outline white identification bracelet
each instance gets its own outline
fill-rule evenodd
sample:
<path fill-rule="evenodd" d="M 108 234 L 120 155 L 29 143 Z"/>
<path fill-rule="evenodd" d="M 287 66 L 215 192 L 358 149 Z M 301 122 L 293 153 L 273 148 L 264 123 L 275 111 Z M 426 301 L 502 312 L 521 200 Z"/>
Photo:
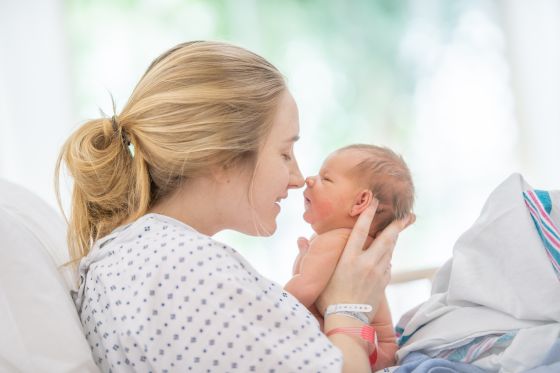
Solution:
<path fill-rule="evenodd" d="M 325 315 L 330 313 L 334 313 L 338 311 L 362 312 L 368 312 L 372 311 L 373 307 L 371 305 L 365 304 L 332 304 L 334 305 L 329 305 L 326 310 Z"/>
<path fill-rule="evenodd" d="M 333 314 L 346 316 L 347 317 L 352 318 L 366 324 L 370 324 L 368 318 L 366 314 L 362 312 L 341 311 L 335 311 L 337 312 L 325 314 L 325 318 L 329 315 L 333 315 Z"/>
<path fill-rule="evenodd" d="M 345 316 L 351 317 L 368 324 L 368 316 L 364 313 L 372 311 L 372 306 L 367 304 L 335 304 L 328 306 L 324 316 L 325 318 L 332 314 L 341 314 Z"/>

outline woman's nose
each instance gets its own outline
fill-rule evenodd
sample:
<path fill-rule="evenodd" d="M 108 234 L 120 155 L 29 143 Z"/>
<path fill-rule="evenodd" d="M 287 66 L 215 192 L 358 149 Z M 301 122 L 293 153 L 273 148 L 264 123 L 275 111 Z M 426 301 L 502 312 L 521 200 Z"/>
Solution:
<path fill-rule="evenodd" d="M 289 188 L 301 188 L 304 184 L 304 179 L 298 166 L 296 164 L 295 170 L 292 171 L 291 176 L 291 180 Z"/>

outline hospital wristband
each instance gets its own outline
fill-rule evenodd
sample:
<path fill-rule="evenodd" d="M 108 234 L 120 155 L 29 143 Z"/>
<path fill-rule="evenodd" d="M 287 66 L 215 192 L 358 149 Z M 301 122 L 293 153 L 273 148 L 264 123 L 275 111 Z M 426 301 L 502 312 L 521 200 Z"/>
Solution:
<path fill-rule="evenodd" d="M 353 317 L 367 324 L 369 323 L 369 319 L 366 313 L 372 311 L 373 307 L 368 304 L 334 304 L 328 306 L 324 314 L 324 318 L 332 314 L 336 314 L 340 313 L 350 317 Z"/>
<path fill-rule="evenodd" d="M 372 306 L 368 304 L 333 304 L 328 306 L 326 310 L 326 314 L 329 313 L 336 311 L 342 311 L 363 312 L 369 312 L 373 310 Z"/>
<path fill-rule="evenodd" d="M 369 322 L 368 318 L 366 314 L 362 312 L 341 311 L 332 311 L 334 312 L 327 313 L 325 314 L 325 318 L 330 315 L 341 315 L 355 319 L 365 324 L 368 324 Z"/>
<path fill-rule="evenodd" d="M 342 327 L 331 329 L 330 331 L 326 332 L 326 336 L 330 336 L 338 333 L 350 335 L 355 335 L 366 341 L 371 347 L 371 352 L 368 351 L 369 357 L 369 362 L 372 366 L 376 363 L 377 359 L 378 351 L 378 345 L 376 332 L 374 328 L 370 325 L 365 325 L 361 327 Z"/>

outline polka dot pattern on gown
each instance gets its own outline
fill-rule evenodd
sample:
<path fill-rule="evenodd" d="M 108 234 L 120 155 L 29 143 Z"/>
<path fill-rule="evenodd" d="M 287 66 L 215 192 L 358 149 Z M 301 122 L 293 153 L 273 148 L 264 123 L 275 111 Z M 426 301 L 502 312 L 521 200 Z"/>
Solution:
<path fill-rule="evenodd" d="M 87 340 L 91 348 L 94 359 L 103 372 L 339 372 L 342 368 L 342 355 L 321 332 L 315 318 L 291 295 L 287 293 L 277 284 L 260 275 L 243 257 L 230 247 L 199 233 L 177 220 L 158 214 L 147 214 L 133 223 L 119 228 L 96 243 L 88 255 L 80 261 L 79 271 L 81 282 L 80 287 L 74 298 Z"/>

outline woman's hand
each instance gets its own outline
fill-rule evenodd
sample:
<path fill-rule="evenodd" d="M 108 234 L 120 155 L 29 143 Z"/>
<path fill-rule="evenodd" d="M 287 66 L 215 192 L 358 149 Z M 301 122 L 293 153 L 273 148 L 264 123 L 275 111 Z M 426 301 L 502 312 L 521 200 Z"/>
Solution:
<path fill-rule="evenodd" d="M 373 318 L 384 293 L 386 287 L 390 280 L 390 268 L 393 250 L 400 232 L 415 221 L 413 213 L 403 220 L 394 221 L 378 235 L 367 249 L 363 250 L 364 244 L 368 236 L 369 229 L 379 202 L 374 199 L 370 205 L 360 215 L 354 227 L 335 270 L 327 286 L 316 302 L 319 311 L 324 315 L 326 309 L 330 304 L 349 303 L 372 304 L 373 310 L 369 316 L 370 320 Z"/>

